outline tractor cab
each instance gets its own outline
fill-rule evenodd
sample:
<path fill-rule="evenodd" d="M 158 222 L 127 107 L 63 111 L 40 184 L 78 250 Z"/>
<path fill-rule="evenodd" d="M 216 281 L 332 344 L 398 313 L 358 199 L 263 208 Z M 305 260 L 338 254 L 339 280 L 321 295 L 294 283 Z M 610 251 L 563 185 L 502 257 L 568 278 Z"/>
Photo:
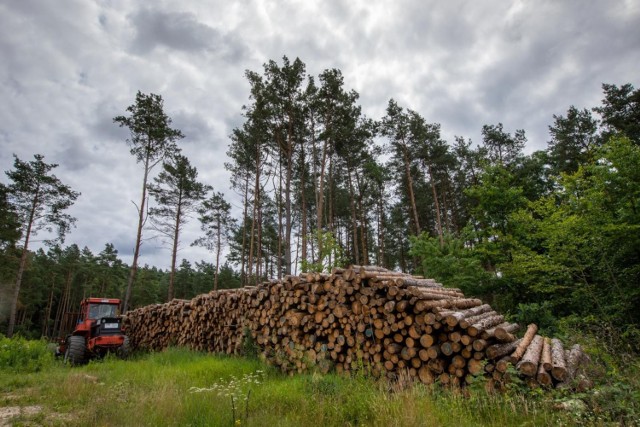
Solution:
<path fill-rule="evenodd" d="M 84 321 L 91 319 L 92 320 L 96 320 L 105 317 L 117 317 L 119 313 L 120 300 L 111 298 L 85 298 L 81 303 L 81 307 L 82 317 Z"/>
<path fill-rule="evenodd" d="M 81 316 L 75 329 L 74 334 L 88 334 L 91 336 L 101 335 L 102 330 L 116 330 L 119 334 L 120 328 L 119 309 L 120 303 L 120 299 L 98 298 L 84 298 L 81 303 Z"/>
<path fill-rule="evenodd" d="M 85 304 L 88 305 L 88 309 L 87 314 L 85 317 L 87 319 L 97 320 L 102 318 L 107 317 L 113 318 L 118 316 L 119 312 L 119 300 L 100 299 L 99 298 L 99 302 L 91 300 L 98 300 L 97 298 L 89 298 Z"/>
<path fill-rule="evenodd" d="M 85 298 L 81 304 L 81 310 L 82 316 L 81 325 L 76 329 L 81 329 L 85 331 L 90 331 L 90 336 L 93 337 L 122 334 L 121 327 L 121 320 L 119 316 L 120 299 L 94 298 Z"/>

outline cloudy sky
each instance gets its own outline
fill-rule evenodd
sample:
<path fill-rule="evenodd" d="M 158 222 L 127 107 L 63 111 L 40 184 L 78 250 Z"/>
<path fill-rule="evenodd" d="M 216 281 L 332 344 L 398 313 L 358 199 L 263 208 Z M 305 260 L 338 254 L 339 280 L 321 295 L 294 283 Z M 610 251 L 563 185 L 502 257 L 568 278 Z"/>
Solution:
<path fill-rule="evenodd" d="M 132 201 L 138 201 L 142 171 L 124 143 L 129 134 L 111 121 L 133 103 L 137 91 L 163 95 L 166 112 L 186 136 L 182 149 L 199 171 L 201 179 L 239 205 L 223 166 L 231 130 L 242 123 L 241 106 L 248 102 L 249 87 L 244 77 L 245 70 L 262 71 L 262 64 L 271 59 L 299 57 L 313 76 L 328 68 L 342 69 L 347 89 L 356 89 L 365 115 L 380 119 L 390 98 L 421 113 L 429 122 L 441 123 L 444 136 L 451 141 L 456 134 L 479 142 L 481 125 L 503 123 L 507 131 L 524 128 L 529 141 L 528 152 L 545 147 L 553 114 L 564 114 L 570 105 L 588 109 L 600 103 L 602 82 L 640 86 L 640 2 L 634 0 L 605 2 L 586 0 L 565 1 L 435 0 L 218 1 L 44 0 L 0 0 L 0 169 L 11 170 L 14 154 L 26 161 L 38 152 L 59 166 L 54 173 L 82 195 L 70 211 L 79 221 L 66 241 L 99 253 L 107 242 L 113 242 L 124 260 L 130 263 L 136 228 L 136 212 Z M 157 240 L 143 245 L 141 262 L 166 268 L 171 254 Z M 193 262 L 208 258 L 206 251 L 188 246 L 199 234 L 196 220 L 184 232 L 181 256 Z"/>

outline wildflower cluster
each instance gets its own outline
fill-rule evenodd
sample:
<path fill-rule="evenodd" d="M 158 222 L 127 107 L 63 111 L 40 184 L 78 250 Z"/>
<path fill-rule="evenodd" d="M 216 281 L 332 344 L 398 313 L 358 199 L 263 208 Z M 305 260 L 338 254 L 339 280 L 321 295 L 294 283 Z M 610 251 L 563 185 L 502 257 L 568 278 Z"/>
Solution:
<path fill-rule="evenodd" d="M 233 375 L 232 375 L 229 381 L 225 383 L 224 379 L 220 377 L 219 382 L 214 383 L 211 387 L 206 387 L 202 388 L 196 387 L 191 387 L 188 391 L 192 393 L 215 392 L 220 397 L 229 397 L 237 401 L 243 398 L 245 399 L 252 386 L 261 384 L 264 377 L 264 372 L 261 370 L 257 370 L 253 373 L 246 374 L 239 378 Z"/>
<path fill-rule="evenodd" d="M 240 408 L 237 403 L 244 402 L 244 416 L 245 422 L 249 417 L 249 402 L 251 394 L 251 386 L 260 385 L 265 375 L 262 370 L 257 370 L 253 373 L 246 374 L 239 378 L 232 375 L 230 380 L 226 383 L 222 377 L 210 387 L 201 388 L 197 387 L 190 387 L 189 392 L 193 393 L 214 392 L 220 397 L 230 398 L 231 404 L 231 413 L 235 425 L 240 425 L 242 416 Z"/>

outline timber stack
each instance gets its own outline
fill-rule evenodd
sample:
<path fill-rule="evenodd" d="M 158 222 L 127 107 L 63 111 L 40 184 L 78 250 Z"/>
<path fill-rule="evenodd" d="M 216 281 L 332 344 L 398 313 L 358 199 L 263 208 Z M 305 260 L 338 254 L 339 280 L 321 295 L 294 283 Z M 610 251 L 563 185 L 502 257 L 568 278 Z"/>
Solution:
<path fill-rule="evenodd" d="M 187 300 L 178 300 L 139 308 L 126 314 L 125 321 L 132 347 L 150 350 L 161 350 L 171 345 L 187 346 L 196 350 L 227 354 L 238 353 L 249 335 L 267 361 L 290 373 L 312 370 L 346 372 L 366 367 L 375 375 L 385 375 L 391 379 L 404 372 L 424 383 L 463 385 L 473 376 L 485 374 L 490 377 L 489 387 L 500 388 L 509 378 L 511 365 L 532 386 L 589 387 L 589 382 L 581 375 L 581 367 L 588 358 L 578 345 L 566 350 L 560 340 L 540 336 L 536 324 L 529 325 L 521 338 L 516 336 L 520 326 L 509 321 L 479 299 L 465 297 L 459 289 L 445 288 L 434 280 L 391 271 L 379 267 L 354 265 L 344 269 L 335 267 L 331 274 L 307 273 L 262 283 L 257 286 L 215 291 Z"/>

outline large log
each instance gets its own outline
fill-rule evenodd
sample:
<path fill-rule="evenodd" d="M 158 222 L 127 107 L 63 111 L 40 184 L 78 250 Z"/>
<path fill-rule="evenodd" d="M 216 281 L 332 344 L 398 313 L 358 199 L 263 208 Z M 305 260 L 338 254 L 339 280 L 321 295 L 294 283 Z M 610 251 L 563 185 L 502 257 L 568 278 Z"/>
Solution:
<path fill-rule="evenodd" d="M 510 343 L 496 344 L 489 346 L 486 350 L 486 354 L 489 359 L 495 359 L 512 353 L 519 346 L 523 339 L 520 339 Z"/>
<path fill-rule="evenodd" d="M 551 347 L 552 367 L 551 372 L 553 377 L 558 381 L 565 381 L 567 378 L 567 371 L 566 366 L 565 355 L 563 345 L 561 341 L 554 337 L 551 341 Z"/>
<path fill-rule="evenodd" d="M 500 341 L 505 342 L 510 342 L 515 340 L 517 338 L 512 334 L 519 330 L 520 326 L 514 322 L 513 324 L 509 324 L 505 326 L 497 326 L 494 333 L 496 338 Z"/>
<path fill-rule="evenodd" d="M 523 374 L 530 377 L 536 376 L 541 355 L 544 344 L 544 338 L 539 335 L 535 335 L 522 358 L 522 359 L 516 366 L 519 371 Z"/>

